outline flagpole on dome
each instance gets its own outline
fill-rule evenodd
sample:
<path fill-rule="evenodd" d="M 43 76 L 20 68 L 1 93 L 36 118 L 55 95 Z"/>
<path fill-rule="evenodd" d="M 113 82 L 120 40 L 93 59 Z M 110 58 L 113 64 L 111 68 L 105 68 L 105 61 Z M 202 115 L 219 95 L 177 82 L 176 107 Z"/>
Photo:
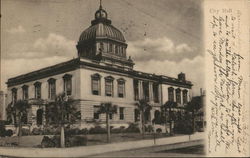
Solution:
<path fill-rule="evenodd" d="M 102 9 L 102 0 L 100 0 L 100 7 L 98 8 Z"/>

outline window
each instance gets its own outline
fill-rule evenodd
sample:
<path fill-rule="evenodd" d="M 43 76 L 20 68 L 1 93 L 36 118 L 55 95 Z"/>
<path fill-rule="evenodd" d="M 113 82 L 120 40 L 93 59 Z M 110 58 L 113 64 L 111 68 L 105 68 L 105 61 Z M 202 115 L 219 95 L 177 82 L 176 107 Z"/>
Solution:
<path fill-rule="evenodd" d="M 48 90 L 49 90 L 48 94 L 49 94 L 48 98 L 51 99 L 55 99 L 56 95 L 56 80 L 52 78 L 48 80 L 49 86 Z"/>
<path fill-rule="evenodd" d="M 139 81 L 135 79 L 133 80 L 134 94 L 134 98 L 135 100 L 139 100 L 139 86 L 138 88 L 139 84 Z"/>
<path fill-rule="evenodd" d="M 108 77 L 106 77 L 105 80 L 105 95 L 108 96 L 113 96 L 113 80 L 114 78 L 110 76 Z"/>
<path fill-rule="evenodd" d="M 104 49 L 104 45 L 101 41 L 100 46 L 100 50 L 103 51 Z"/>
<path fill-rule="evenodd" d="M 14 104 L 17 100 L 17 90 L 18 89 L 14 88 L 10 91 L 12 91 L 12 101 Z"/>
<path fill-rule="evenodd" d="M 111 42 L 109 45 L 109 52 L 113 52 L 113 44 Z"/>
<path fill-rule="evenodd" d="M 183 90 L 183 104 L 187 104 L 187 90 Z"/>
<path fill-rule="evenodd" d="M 43 121 L 43 110 L 42 109 L 38 109 L 37 112 L 37 125 L 42 125 Z"/>
<path fill-rule="evenodd" d="M 180 104 L 181 104 L 181 91 L 178 87 L 178 89 L 176 89 L 176 102 Z"/>
<path fill-rule="evenodd" d="M 143 89 L 144 99 L 147 101 L 149 101 L 149 82 L 145 81 L 143 83 Z"/>
<path fill-rule="evenodd" d="M 23 100 L 24 100 L 28 99 L 29 95 L 28 97 L 28 87 L 29 86 L 25 85 L 22 87 L 23 93 Z"/>
<path fill-rule="evenodd" d="M 120 120 L 124 120 L 124 107 L 120 107 L 119 110 L 119 112 Z"/>
<path fill-rule="evenodd" d="M 111 112 L 109 115 L 109 119 L 113 119 L 113 114 Z"/>
<path fill-rule="evenodd" d="M 168 100 L 170 101 L 174 101 L 174 88 L 173 87 L 169 87 L 168 90 Z"/>
<path fill-rule="evenodd" d="M 115 49 L 115 54 L 118 54 L 118 46 L 116 44 Z"/>
<path fill-rule="evenodd" d="M 119 79 L 118 82 L 118 97 L 123 98 L 125 94 L 125 80 L 123 79 Z"/>
<path fill-rule="evenodd" d="M 134 109 L 134 118 L 135 122 L 138 122 L 140 119 L 140 113 L 138 109 Z"/>
<path fill-rule="evenodd" d="M 159 94 L 158 90 L 159 86 L 157 83 L 153 83 L 153 92 L 154 102 L 157 103 L 159 102 Z"/>
<path fill-rule="evenodd" d="M 93 115 L 94 119 L 99 119 L 99 114 L 100 116 L 99 111 L 100 107 L 98 106 L 94 106 L 94 114 L 93 112 L 94 116 Z"/>
<path fill-rule="evenodd" d="M 64 91 L 66 95 L 71 95 L 72 93 L 72 75 L 66 74 L 63 76 L 64 84 Z"/>
<path fill-rule="evenodd" d="M 41 97 L 41 82 L 35 82 L 34 87 L 35 85 L 35 97 L 36 99 L 40 99 Z"/>
<path fill-rule="evenodd" d="M 99 74 L 95 74 L 91 76 L 92 80 L 92 94 L 95 95 L 100 95 L 101 93 L 100 86 L 101 88 L 100 84 L 100 80 L 101 76 Z"/>

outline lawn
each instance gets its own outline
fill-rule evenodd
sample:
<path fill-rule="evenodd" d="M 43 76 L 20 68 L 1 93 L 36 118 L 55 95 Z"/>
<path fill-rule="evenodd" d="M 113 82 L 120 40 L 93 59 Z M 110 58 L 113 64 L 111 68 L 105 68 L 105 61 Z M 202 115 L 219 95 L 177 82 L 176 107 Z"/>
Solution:
<path fill-rule="evenodd" d="M 40 145 L 43 138 L 43 135 L 33 135 L 31 136 L 23 136 L 19 138 L 17 136 L 11 137 L 0 138 L 0 146 L 10 146 L 29 147 L 36 147 Z M 168 137 L 164 134 L 155 134 L 155 137 L 153 133 L 148 133 L 144 135 L 144 139 L 140 133 L 113 133 L 115 134 L 111 134 L 111 143 L 123 142 L 130 141 L 135 141 L 145 139 L 149 139 L 157 138 Z M 97 145 L 106 144 L 107 142 L 107 135 L 105 134 L 89 134 L 87 135 L 81 135 L 87 137 L 87 146 Z"/>

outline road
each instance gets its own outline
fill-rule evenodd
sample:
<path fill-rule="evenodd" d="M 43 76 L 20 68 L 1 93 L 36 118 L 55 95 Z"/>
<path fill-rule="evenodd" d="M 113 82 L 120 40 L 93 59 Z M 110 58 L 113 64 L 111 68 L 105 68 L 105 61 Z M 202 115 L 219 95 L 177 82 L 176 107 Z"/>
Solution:
<path fill-rule="evenodd" d="M 197 145 L 199 146 L 188 147 L 179 149 L 171 150 L 160 150 L 156 148 L 148 148 L 133 150 L 124 151 L 105 153 L 101 154 L 92 156 L 93 157 L 201 157 L 205 156 L 204 150 L 204 146 L 202 145 Z"/>

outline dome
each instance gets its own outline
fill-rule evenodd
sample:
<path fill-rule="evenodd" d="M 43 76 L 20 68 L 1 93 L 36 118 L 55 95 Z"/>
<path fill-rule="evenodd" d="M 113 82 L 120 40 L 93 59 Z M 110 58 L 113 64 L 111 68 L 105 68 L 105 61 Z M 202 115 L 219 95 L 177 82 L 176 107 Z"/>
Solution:
<path fill-rule="evenodd" d="M 95 19 L 91 21 L 91 26 L 82 32 L 81 36 L 80 34 L 79 43 L 80 43 L 83 41 L 89 41 L 93 40 L 106 38 L 109 39 L 124 43 L 125 41 L 125 39 L 122 33 L 116 28 L 112 25 L 111 24 L 111 20 L 108 19 L 108 17 L 107 12 L 103 9 L 101 5 L 100 5 L 99 9 L 95 12 Z"/>
<path fill-rule="evenodd" d="M 125 42 L 125 39 L 122 33 L 118 29 L 113 26 L 109 24 L 106 24 L 101 22 L 91 26 L 84 31 L 83 32 L 80 36 L 79 41 L 79 42 L 84 41 L 94 40 L 100 38 L 98 39 L 105 38 L 106 38 L 114 40 L 121 42 Z"/>

